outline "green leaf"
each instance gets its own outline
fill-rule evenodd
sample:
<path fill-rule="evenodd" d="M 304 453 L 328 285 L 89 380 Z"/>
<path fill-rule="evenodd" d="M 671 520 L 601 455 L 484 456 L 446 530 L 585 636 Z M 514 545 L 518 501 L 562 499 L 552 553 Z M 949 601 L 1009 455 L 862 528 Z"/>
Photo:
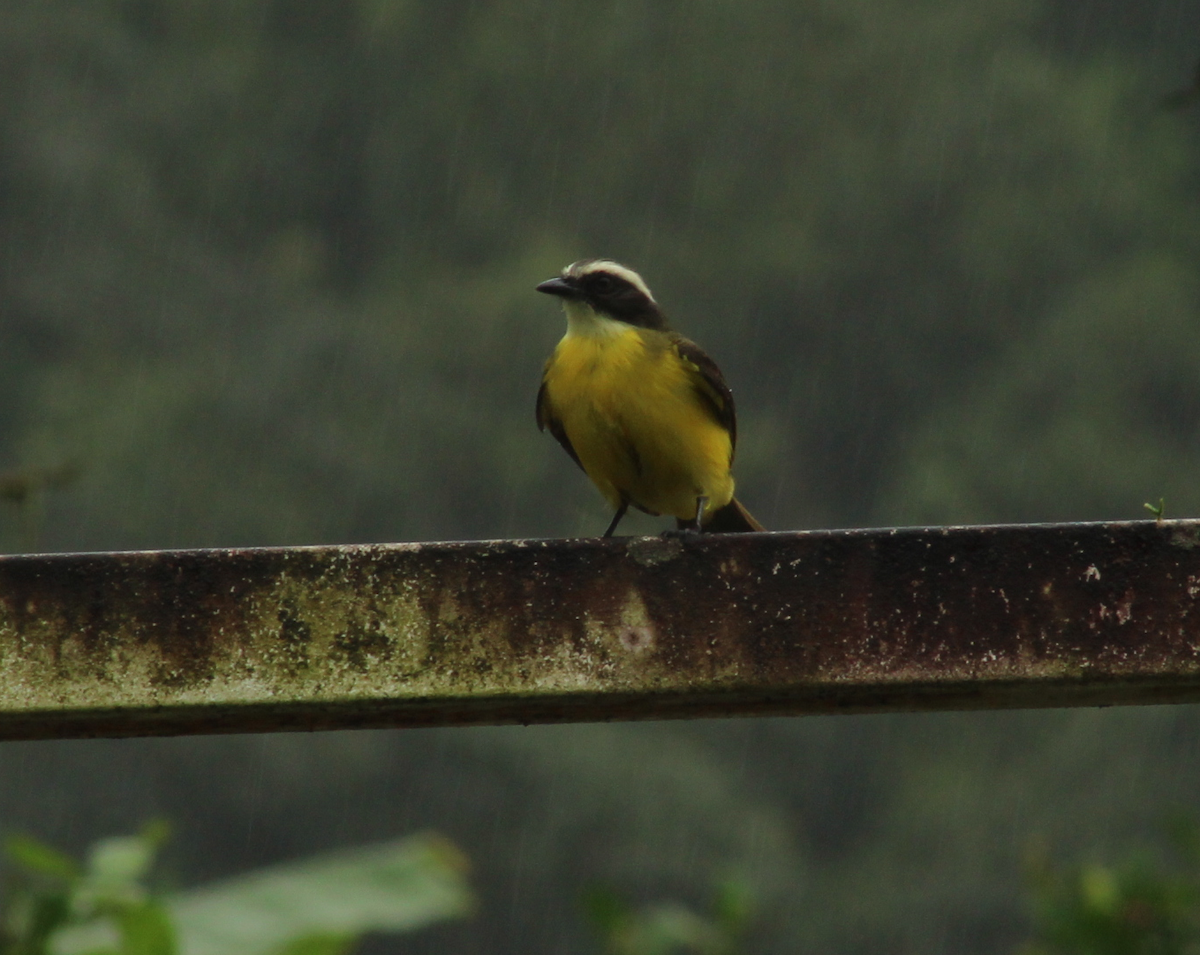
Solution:
<path fill-rule="evenodd" d="M 466 916 L 474 903 L 465 879 L 467 863 L 461 852 L 447 840 L 434 835 L 421 835 L 390 843 L 334 853 L 276 866 L 179 895 L 168 906 L 175 916 L 182 955 L 253 955 L 278 949 L 302 936 L 357 936 L 368 931 L 407 932 L 439 920 Z"/>
<path fill-rule="evenodd" d="M 168 834 L 168 826 L 162 822 L 151 822 L 139 835 L 107 838 L 94 842 L 90 849 L 85 874 L 75 887 L 73 906 L 76 916 L 86 917 L 107 912 L 119 914 L 146 905 L 148 893 L 144 883 L 154 863 L 158 850 Z"/>
<path fill-rule="evenodd" d="M 596 929 L 602 938 L 608 938 L 617 932 L 633 918 L 633 912 L 630 906 L 611 888 L 604 886 L 597 886 L 589 889 L 584 893 L 582 901 L 585 914 L 589 921 Z"/>
<path fill-rule="evenodd" d="M 72 881 L 80 876 L 80 869 L 77 863 L 68 856 L 37 840 L 27 836 L 17 835 L 6 839 L 5 851 L 11 861 L 31 871 L 67 881 Z"/>
<path fill-rule="evenodd" d="M 149 823 L 140 835 L 107 838 L 98 841 L 92 845 L 88 856 L 87 877 L 95 882 L 128 885 L 140 882 L 149 873 L 159 849 L 166 837 L 168 830 L 164 823 Z"/>
<path fill-rule="evenodd" d="M 151 901 L 137 907 L 130 907 L 120 913 L 117 918 L 120 931 L 122 955 L 175 955 L 177 948 L 175 931 L 170 915 L 159 902 Z"/>
<path fill-rule="evenodd" d="M 729 879 L 718 885 L 713 905 L 713 916 L 716 923 L 729 933 L 738 933 L 746 927 L 754 910 L 754 896 L 752 890 L 745 882 L 735 879 Z"/>
<path fill-rule="evenodd" d="M 48 955 L 124 955 L 121 938 L 111 919 L 93 919 L 84 924 L 72 924 L 56 932 L 49 938 L 45 950 Z"/>
<path fill-rule="evenodd" d="M 731 950 L 728 937 L 710 921 L 680 904 L 666 903 L 648 907 L 640 911 L 637 918 L 610 942 L 611 949 L 620 955 L 673 955 L 677 953 L 695 953 L 699 955 L 723 955 Z"/>
<path fill-rule="evenodd" d="M 317 933 L 296 938 L 283 944 L 273 951 L 271 955 L 347 955 L 359 941 L 359 936 L 352 934 L 339 934 Z"/>
<path fill-rule="evenodd" d="M 466 916 L 474 905 L 466 880 L 467 860 L 452 843 L 435 835 L 422 835 L 394 842 L 314 857 L 258 871 L 177 895 L 162 903 L 108 896 L 122 931 L 121 955 L 159 955 L 177 950 L 185 955 L 260 955 L 298 945 L 297 955 L 306 955 L 310 944 L 315 954 L 344 951 L 365 931 L 398 932 L 410 931 L 439 920 Z M 55 955 L 80 955 L 108 944 L 113 933 L 107 924 L 95 922 L 57 933 L 50 946 Z M 142 870 L 143 862 L 136 840 L 107 840 L 99 871 L 124 878 Z M 169 941 L 170 920 L 174 922 L 174 941 Z"/>
<path fill-rule="evenodd" d="M 5 907 L 4 916 L 5 953 L 19 953 L 23 955 L 41 955 L 46 949 L 46 943 L 53 933 L 70 921 L 69 897 L 65 892 L 39 893 L 18 890 Z"/>

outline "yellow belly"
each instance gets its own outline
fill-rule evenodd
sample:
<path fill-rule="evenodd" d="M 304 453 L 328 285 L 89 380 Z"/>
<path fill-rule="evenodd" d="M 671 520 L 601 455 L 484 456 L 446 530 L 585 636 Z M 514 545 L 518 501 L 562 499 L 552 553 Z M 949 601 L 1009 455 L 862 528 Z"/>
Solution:
<path fill-rule="evenodd" d="M 679 360 L 669 340 L 661 333 L 629 328 L 619 334 L 590 336 L 568 334 L 559 344 L 545 371 L 546 397 L 553 415 L 559 419 L 586 472 L 615 510 L 624 498 L 646 511 L 690 520 L 695 517 L 698 496 L 708 498 L 708 513 L 726 505 L 734 494 L 730 437 L 696 391 L 687 367 Z"/>

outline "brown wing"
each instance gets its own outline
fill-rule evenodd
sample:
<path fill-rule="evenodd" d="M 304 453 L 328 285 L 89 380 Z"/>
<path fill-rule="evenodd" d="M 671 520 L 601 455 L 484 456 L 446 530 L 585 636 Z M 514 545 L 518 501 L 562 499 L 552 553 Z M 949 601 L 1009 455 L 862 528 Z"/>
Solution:
<path fill-rule="evenodd" d="M 545 380 L 543 380 L 538 392 L 536 404 L 536 419 L 540 432 L 549 427 L 550 432 L 568 454 L 582 470 L 582 464 L 563 428 L 561 420 L 554 414 L 547 397 Z"/>
<path fill-rule="evenodd" d="M 681 336 L 672 334 L 672 341 L 675 351 L 693 374 L 693 383 L 697 392 L 712 412 L 716 421 L 729 432 L 731 443 L 731 464 L 737 438 L 736 413 L 733 395 L 715 362 L 695 343 Z"/>

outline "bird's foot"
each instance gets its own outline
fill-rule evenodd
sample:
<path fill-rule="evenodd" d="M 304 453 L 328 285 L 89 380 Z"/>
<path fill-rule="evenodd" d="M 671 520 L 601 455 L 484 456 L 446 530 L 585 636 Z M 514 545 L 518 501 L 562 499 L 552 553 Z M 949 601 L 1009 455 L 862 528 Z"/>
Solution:
<path fill-rule="evenodd" d="M 688 524 L 679 519 L 677 528 L 663 531 L 661 537 L 668 538 L 688 537 L 701 533 L 703 529 L 702 519 L 708 500 L 707 496 L 698 496 L 696 500 L 696 513 L 694 519 Z"/>

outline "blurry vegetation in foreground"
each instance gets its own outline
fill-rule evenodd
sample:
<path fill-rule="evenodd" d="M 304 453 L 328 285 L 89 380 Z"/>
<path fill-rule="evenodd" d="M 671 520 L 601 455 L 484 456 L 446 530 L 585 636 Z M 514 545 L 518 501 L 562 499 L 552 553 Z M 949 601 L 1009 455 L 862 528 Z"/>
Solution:
<path fill-rule="evenodd" d="M 585 913 L 592 927 L 603 943 L 605 955 L 740 955 L 747 952 L 740 942 L 750 923 L 753 910 L 751 889 L 739 880 L 726 880 L 718 884 L 708 912 L 700 912 L 674 901 L 635 908 L 609 887 L 593 887 L 584 896 Z"/>
<path fill-rule="evenodd" d="M 27 835 L 9 838 L 6 850 L 9 871 L 0 911 L 0 955 L 351 955 L 365 934 L 410 932 L 429 924 L 470 914 L 475 905 L 466 881 L 467 860 L 455 846 L 438 835 L 426 835 L 294 861 L 183 892 L 169 892 L 154 884 L 153 868 L 168 830 L 164 823 L 154 823 L 135 836 L 104 838 L 91 845 L 84 864 Z M 610 890 L 595 888 L 585 898 L 586 913 L 607 955 L 736 955 L 751 912 L 749 889 L 738 881 L 720 883 L 709 915 L 674 902 L 635 909 Z"/>
<path fill-rule="evenodd" d="M 456 847 L 437 835 L 416 836 L 387 845 L 372 845 L 283 864 L 184 892 L 170 893 L 150 887 L 151 871 L 167 828 L 155 823 L 136 836 L 105 838 L 93 844 L 83 864 L 30 837 L 12 837 L 6 846 L 10 870 L 0 914 L 0 955 L 309 955 L 348 955 L 367 932 L 408 932 L 437 921 L 468 915 L 474 903 L 465 879 L 466 860 Z"/>
<path fill-rule="evenodd" d="M 105 838 L 92 845 L 83 864 L 30 837 L 11 837 L 7 844 L 9 871 L 0 914 L 0 955 L 350 955 L 367 932 L 409 932 L 437 921 L 464 917 L 475 907 L 465 877 L 467 862 L 457 848 L 439 836 L 428 835 L 295 861 L 187 891 L 171 893 L 155 886 L 152 871 L 168 829 L 156 822 L 136 836 Z M 1034 936 L 1016 955 L 1191 955 L 1200 950 L 1200 826 L 1177 815 L 1170 854 L 1136 854 L 1115 865 L 1059 865 L 1041 851 L 1032 852 L 1026 866 Z M 707 913 L 673 902 L 634 907 L 611 888 L 592 886 L 583 898 L 585 914 L 606 955 L 746 955 L 742 940 L 753 918 L 752 890 L 740 879 L 719 882 Z"/>
<path fill-rule="evenodd" d="M 1043 849 L 1033 848 L 1027 860 L 1026 877 L 1032 939 L 1018 947 L 1016 955 L 1196 955 L 1200 950 L 1200 828 L 1190 818 L 1175 815 L 1166 852 L 1135 851 L 1113 865 L 1065 863 L 1051 859 Z M 605 943 L 605 955 L 741 955 L 750 951 L 740 943 L 751 921 L 752 907 L 748 888 L 738 881 L 720 883 L 709 913 L 701 914 L 680 904 L 668 903 L 635 909 L 610 890 L 595 889 L 586 897 L 588 916 Z"/>
<path fill-rule="evenodd" d="M 1034 921 L 1034 940 L 1021 947 L 1018 955 L 1193 955 L 1200 950 L 1200 829 L 1193 820 L 1179 816 L 1172 822 L 1168 851 L 1140 851 L 1111 866 L 1093 863 L 1062 866 L 1050 860 L 1043 851 L 1035 851 L 1027 863 Z"/>

